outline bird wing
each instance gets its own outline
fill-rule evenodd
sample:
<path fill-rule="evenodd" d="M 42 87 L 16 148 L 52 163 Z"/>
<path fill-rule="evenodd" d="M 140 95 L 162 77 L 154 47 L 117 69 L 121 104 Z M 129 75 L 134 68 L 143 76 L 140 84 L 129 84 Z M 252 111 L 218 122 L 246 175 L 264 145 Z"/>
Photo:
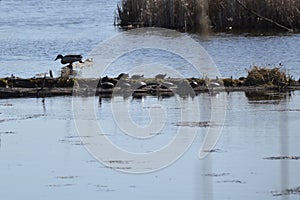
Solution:
<path fill-rule="evenodd" d="M 72 63 L 74 62 L 78 62 L 76 61 L 82 62 L 82 56 L 80 55 L 67 55 L 63 57 L 61 61 L 62 64 Z"/>
<path fill-rule="evenodd" d="M 63 57 L 68 58 L 73 58 L 82 59 L 82 56 L 80 55 L 66 55 Z"/>

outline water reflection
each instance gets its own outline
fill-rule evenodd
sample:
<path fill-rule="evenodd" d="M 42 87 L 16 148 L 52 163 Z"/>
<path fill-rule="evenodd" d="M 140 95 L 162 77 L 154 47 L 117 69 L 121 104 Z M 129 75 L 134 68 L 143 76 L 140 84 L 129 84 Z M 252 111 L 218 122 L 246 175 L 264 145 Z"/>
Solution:
<path fill-rule="evenodd" d="M 126 101 L 131 98 L 132 101 L 136 100 L 140 100 L 140 101 L 148 97 L 151 98 L 157 98 L 158 101 L 171 98 L 175 96 L 176 97 L 177 96 L 183 99 L 187 99 L 189 98 L 193 99 L 197 96 L 201 94 L 202 93 L 196 93 L 193 91 L 186 91 L 184 92 L 177 92 L 179 93 L 171 92 L 163 92 L 158 94 L 154 94 L 150 95 L 149 93 L 143 92 L 138 92 L 118 94 L 108 93 L 110 94 L 103 94 L 99 95 L 99 106 L 101 106 L 103 101 L 110 102 L 111 99 L 115 97 L 122 97 L 124 101 Z M 215 96 L 217 93 L 214 94 L 214 95 Z"/>
<path fill-rule="evenodd" d="M 70 97 L 64 97 L 46 98 L 44 102 L 40 99 L 13 99 L 0 101 L 1 111 L 0 118 L 6 121 L 0 122 L 0 157 L 1 195 L 7 199 L 20 199 L 22 194 L 14 192 L 17 187 L 31 194 L 34 199 L 40 199 L 45 195 L 49 199 L 54 199 L 60 196 L 67 196 L 70 192 L 75 195 L 73 199 L 81 199 L 88 193 L 90 199 L 118 199 L 123 198 L 142 199 L 146 196 L 156 195 L 154 199 L 246 199 L 274 199 L 277 194 L 299 186 L 299 160 L 272 160 L 263 158 L 278 156 L 290 156 L 287 158 L 299 158 L 299 106 L 300 94 L 297 90 L 291 99 L 289 93 L 266 95 L 265 99 L 259 100 L 248 95 L 250 99 L 242 92 L 233 92 L 228 94 L 226 122 L 220 139 L 215 149 L 210 152 L 210 156 L 203 160 L 198 160 L 197 155 L 200 146 L 209 127 L 183 127 L 187 128 L 199 128 L 198 133 L 194 143 L 182 158 L 166 169 L 151 174 L 139 175 L 131 175 L 119 173 L 105 167 L 93 159 L 86 151 L 82 144 L 73 124 L 73 117 Z M 129 151 L 138 152 L 149 152 L 164 146 L 173 138 L 176 131 L 182 109 L 190 104 L 200 103 L 200 118 L 196 119 L 193 114 L 188 122 L 193 125 L 197 122 L 203 122 L 211 120 L 211 101 L 215 98 L 206 93 L 201 93 L 193 99 L 190 97 L 183 100 L 181 106 L 175 97 L 167 98 L 151 96 L 146 96 L 140 99 L 135 99 L 130 96 L 126 97 L 100 98 L 101 108 L 96 110 L 99 123 L 113 143 Z M 132 120 L 140 125 L 147 125 L 150 121 L 148 111 L 157 104 L 161 104 L 167 108 L 166 128 L 161 133 L 152 138 L 151 141 L 133 139 L 123 134 L 113 121 L 111 106 L 112 99 L 117 105 L 117 109 L 129 103 Z M 82 100 L 81 105 L 85 105 L 91 100 L 98 102 L 98 97 L 77 97 Z M 281 102 L 278 104 L 249 104 L 249 100 L 258 103 L 262 101 Z M 25 174 L 32 179 L 21 178 Z M 44 104 L 46 112 L 42 109 Z"/>
<path fill-rule="evenodd" d="M 279 104 L 280 101 L 284 100 L 284 101 L 288 100 L 292 96 L 292 92 L 291 91 L 285 92 L 281 92 L 267 91 L 269 92 L 261 91 L 252 91 L 250 92 L 245 92 L 245 96 L 247 97 L 249 103 L 252 104 Z"/>
<path fill-rule="evenodd" d="M 285 156 L 290 154 L 289 147 L 289 142 L 288 138 L 290 137 L 290 132 L 289 125 L 288 127 L 289 121 L 288 112 L 280 112 L 279 115 L 279 121 L 278 126 L 280 137 L 279 143 L 278 145 L 280 149 L 280 154 Z M 289 188 L 290 182 L 290 171 L 289 162 L 284 161 L 286 160 L 281 160 L 280 163 L 280 170 L 277 172 L 280 173 L 280 178 L 279 180 L 281 184 L 281 188 Z M 288 110 L 289 104 L 288 106 L 287 100 L 280 105 L 280 109 L 283 110 Z M 288 198 L 283 198 L 286 199 L 290 199 Z"/>
<path fill-rule="evenodd" d="M 42 105 L 44 114 L 46 114 L 47 108 L 46 110 L 45 98 L 42 98 Z"/>

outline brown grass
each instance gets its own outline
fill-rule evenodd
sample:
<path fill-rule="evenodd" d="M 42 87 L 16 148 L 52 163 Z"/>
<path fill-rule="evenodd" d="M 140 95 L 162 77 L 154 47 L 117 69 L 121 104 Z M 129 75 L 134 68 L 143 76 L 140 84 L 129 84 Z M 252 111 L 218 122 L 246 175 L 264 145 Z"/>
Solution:
<path fill-rule="evenodd" d="M 300 0 L 240 0 L 240 2 L 246 6 L 250 10 L 247 10 L 240 5 L 237 0 L 209 0 L 209 16 L 216 30 L 223 31 L 228 29 L 237 30 L 245 30 L 249 31 L 258 30 L 267 31 L 282 30 L 278 26 L 265 20 L 262 17 L 267 18 L 273 21 L 290 29 L 296 29 L 300 27 Z M 248 11 L 251 10 L 262 16 L 260 17 Z"/>
<path fill-rule="evenodd" d="M 184 31 L 191 30 L 204 29 L 207 24 L 203 18 L 205 18 L 207 10 L 206 11 L 207 7 L 204 0 L 122 0 L 118 5 L 118 11 L 119 25 L 123 26 L 144 27 L 152 27 L 152 26 L 169 28 L 174 29 L 178 29 Z"/>
<path fill-rule="evenodd" d="M 162 27 L 175 29 L 183 31 L 191 31 L 206 32 L 212 29 L 216 31 L 274 31 L 291 29 L 295 30 L 300 28 L 300 0 L 213 0 L 121 0 L 117 7 L 117 24 L 123 27 Z M 279 27 L 278 24 L 286 28 Z M 245 6 L 244 8 L 241 4 Z"/>
<path fill-rule="evenodd" d="M 264 85 L 283 86 L 288 85 L 290 79 L 286 72 L 282 70 L 278 67 L 270 68 L 266 67 L 262 67 L 254 66 L 248 71 L 248 75 L 246 78 L 245 85 L 250 86 Z"/>

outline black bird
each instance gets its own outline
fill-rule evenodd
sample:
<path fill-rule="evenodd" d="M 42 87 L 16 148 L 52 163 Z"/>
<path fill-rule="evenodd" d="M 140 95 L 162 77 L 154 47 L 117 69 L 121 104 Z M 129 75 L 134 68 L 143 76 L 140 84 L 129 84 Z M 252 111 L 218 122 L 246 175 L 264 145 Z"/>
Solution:
<path fill-rule="evenodd" d="M 72 65 L 74 62 L 78 62 L 83 63 L 82 58 L 82 56 L 80 55 L 66 55 L 64 56 L 60 54 L 56 57 L 55 61 L 59 59 L 61 59 L 61 64 L 69 64 L 68 67 L 72 69 Z"/>

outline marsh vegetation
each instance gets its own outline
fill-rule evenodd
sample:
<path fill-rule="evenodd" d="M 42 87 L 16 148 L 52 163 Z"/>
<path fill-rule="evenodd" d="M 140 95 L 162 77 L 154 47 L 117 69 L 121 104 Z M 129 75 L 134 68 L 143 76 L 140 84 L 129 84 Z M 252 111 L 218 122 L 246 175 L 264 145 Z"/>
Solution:
<path fill-rule="evenodd" d="M 259 1 L 255 0 L 121 0 L 117 6 L 116 20 L 115 23 L 123 27 L 159 27 L 170 28 L 185 31 L 207 32 L 208 31 L 268 31 L 296 31 L 300 26 L 300 1 L 290 0 L 263 0 Z"/>

